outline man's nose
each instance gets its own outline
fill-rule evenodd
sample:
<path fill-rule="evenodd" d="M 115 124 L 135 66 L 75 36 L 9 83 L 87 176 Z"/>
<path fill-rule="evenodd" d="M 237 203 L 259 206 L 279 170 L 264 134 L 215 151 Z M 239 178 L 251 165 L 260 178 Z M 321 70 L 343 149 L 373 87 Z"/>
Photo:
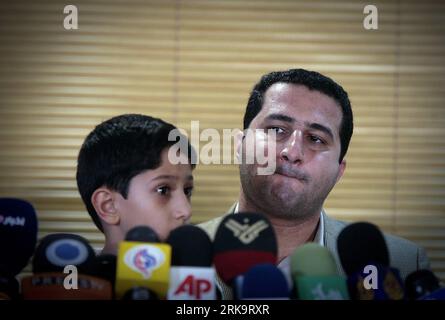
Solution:
<path fill-rule="evenodd" d="M 280 156 L 282 160 L 293 163 L 298 163 L 303 161 L 304 155 L 303 132 L 298 130 L 294 130 L 287 141 L 286 141 L 284 146 L 280 153 Z"/>

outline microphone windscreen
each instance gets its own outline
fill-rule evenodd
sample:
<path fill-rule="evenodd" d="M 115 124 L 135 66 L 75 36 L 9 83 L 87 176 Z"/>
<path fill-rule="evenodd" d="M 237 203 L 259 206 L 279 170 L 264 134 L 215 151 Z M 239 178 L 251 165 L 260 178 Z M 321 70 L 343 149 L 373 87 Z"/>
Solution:
<path fill-rule="evenodd" d="M 340 260 L 344 270 L 347 275 L 352 275 L 353 273 L 363 271 L 364 266 L 371 264 L 378 264 L 389 268 L 389 256 L 387 246 L 383 235 L 379 228 L 370 223 L 364 222 L 360 222 L 351 224 L 345 227 L 340 233 L 337 240 L 337 248 Z"/>
<path fill-rule="evenodd" d="M 299 300 L 345 300 L 349 299 L 346 279 L 338 275 L 337 268 L 334 258 L 330 251 L 326 248 L 316 243 L 306 243 L 295 250 L 291 256 L 291 273 L 294 280 L 294 291 Z"/>
<path fill-rule="evenodd" d="M 420 298 L 417 300 L 436 300 L 445 301 L 445 288 L 441 288 Z"/>
<path fill-rule="evenodd" d="M 84 274 L 88 274 L 91 269 L 91 266 L 95 258 L 95 253 L 93 249 L 89 244 L 86 239 L 78 235 L 63 233 L 59 233 L 57 234 L 52 234 L 42 238 L 35 252 L 32 264 L 34 273 L 59 272 L 63 272 L 66 265 L 73 265 L 77 267 L 79 273 Z"/>
<path fill-rule="evenodd" d="M 28 300 L 111 300 L 113 295 L 112 286 L 110 282 L 106 280 L 82 274 L 78 274 L 75 276 L 76 280 L 69 278 L 73 275 L 57 272 L 49 273 L 40 273 L 22 278 L 21 285 L 23 299 Z"/>
<path fill-rule="evenodd" d="M 104 254 L 102 255 L 96 256 L 92 264 L 89 274 L 93 276 L 107 280 L 114 285 L 115 281 L 117 264 L 117 256 L 110 254 Z"/>
<path fill-rule="evenodd" d="M 205 231 L 198 227 L 191 225 L 183 225 L 171 231 L 166 241 L 172 248 L 172 260 L 171 262 L 172 266 L 204 267 L 209 267 L 212 265 L 213 257 L 213 245 L 209 237 Z"/>
<path fill-rule="evenodd" d="M 352 300 L 404 300 L 405 296 L 403 282 L 400 276 L 400 272 L 396 269 L 374 263 L 367 266 L 367 268 L 348 276 L 347 282 L 350 296 Z"/>
<path fill-rule="evenodd" d="M 334 257 L 328 249 L 316 243 L 306 243 L 295 250 L 291 256 L 291 273 L 293 278 L 301 276 L 333 276 L 338 274 Z"/>
<path fill-rule="evenodd" d="M 277 261 L 277 242 L 273 228 L 270 223 L 263 215 L 255 213 L 239 213 L 226 216 L 221 222 L 215 234 L 214 247 L 214 264 L 218 274 L 224 282 L 230 285 L 234 278 L 245 273 L 252 267 L 261 263 L 268 263 L 275 264 Z"/>
<path fill-rule="evenodd" d="M 153 291 L 162 299 L 166 296 L 168 291 L 170 278 L 171 252 L 171 245 L 162 243 L 151 243 L 128 241 L 122 241 L 119 245 L 118 253 L 115 288 L 116 297 L 119 299 L 123 297 L 127 291 L 135 287 L 143 287 L 148 288 Z"/>
<path fill-rule="evenodd" d="M 241 277 L 242 281 L 240 299 L 289 299 L 290 293 L 287 281 L 283 273 L 273 264 L 260 264 L 253 267 Z"/>
<path fill-rule="evenodd" d="M 159 300 L 158 296 L 154 291 L 149 289 L 150 288 L 142 287 L 134 287 L 130 289 L 123 295 L 122 300 Z"/>
<path fill-rule="evenodd" d="M 176 266 L 172 266 L 170 270 L 170 283 L 167 298 L 170 300 L 215 300 L 216 298 L 215 270 L 210 267 L 198 267 Z"/>
<path fill-rule="evenodd" d="M 159 243 L 160 241 L 158 236 L 156 232 L 151 228 L 147 226 L 137 226 L 135 227 L 134 227 L 128 231 L 125 237 L 125 241 L 144 242 L 155 243 Z"/>
<path fill-rule="evenodd" d="M 0 300 L 14 300 L 18 299 L 19 295 L 19 286 L 18 282 L 15 277 L 6 277 L 0 276 Z"/>
<path fill-rule="evenodd" d="M 36 213 L 32 205 L 28 202 L 23 200 L 11 198 L 0 198 L 0 276 L 13 277 L 19 273 L 27 264 L 34 251 L 37 239 L 37 233 L 38 225 Z"/>
<path fill-rule="evenodd" d="M 440 288 L 439 279 L 429 270 L 422 269 L 414 272 L 408 275 L 405 280 L 405 295 L 408 300 L 416 300 L 433 292 Z"/>

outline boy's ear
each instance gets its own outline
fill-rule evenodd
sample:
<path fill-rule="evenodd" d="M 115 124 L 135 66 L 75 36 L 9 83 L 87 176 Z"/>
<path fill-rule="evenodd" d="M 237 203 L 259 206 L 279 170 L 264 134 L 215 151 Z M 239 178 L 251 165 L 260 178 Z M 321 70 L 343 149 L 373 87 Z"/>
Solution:
<path fill-rule="evenodd" d="M 91 197 L 92 204 L 101 220 L 106 224 L 117 225 L 120 221 L 120 215 L 119 215 L 115 205 L 116 197 L 116 193 L 113 191 L 105 187 L 102 187 L 95 190 Z"/>

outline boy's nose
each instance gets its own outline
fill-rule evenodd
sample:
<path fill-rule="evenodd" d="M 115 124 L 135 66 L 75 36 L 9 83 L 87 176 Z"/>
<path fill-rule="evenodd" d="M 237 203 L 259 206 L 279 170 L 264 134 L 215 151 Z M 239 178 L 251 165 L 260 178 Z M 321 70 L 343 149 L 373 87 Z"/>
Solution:
<path fill-rule="evenodd" d="M 186 222 L 191 218 L 192 212 L 191 205 L 188 199 L 185 197 L 186 198 L 176 203 L 176 207 L 174 209 L 174 218 L 177 220 L 183 220 L 181 221 Z"/>

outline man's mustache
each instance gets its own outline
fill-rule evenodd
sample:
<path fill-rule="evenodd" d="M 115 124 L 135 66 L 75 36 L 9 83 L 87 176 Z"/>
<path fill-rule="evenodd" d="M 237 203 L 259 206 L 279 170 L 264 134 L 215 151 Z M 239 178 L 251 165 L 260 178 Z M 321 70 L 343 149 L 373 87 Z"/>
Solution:
<path fill-rule="evenodd" d="M 275 171 L 276 174 L 280 174 L 286 176 L 298 179 L 298 180 L 307 181 L 305 182 L 309 181 L 309 176 L 303 172 L 298 169 L 292 168 L 291 166 L 283 165 L 277 165 L 277 167 Z"/>

